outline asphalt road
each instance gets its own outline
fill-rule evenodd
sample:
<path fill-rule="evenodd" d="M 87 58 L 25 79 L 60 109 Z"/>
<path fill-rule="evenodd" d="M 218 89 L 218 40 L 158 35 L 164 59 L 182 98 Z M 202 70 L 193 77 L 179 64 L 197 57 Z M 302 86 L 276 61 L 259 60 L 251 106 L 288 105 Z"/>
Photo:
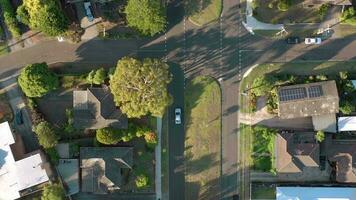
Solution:
<path fill-rule="evenodd" d="M 175 102 L 169 109 L 170 118 L 175 106 L 184 107 L 184 78 L 191 78 L 200 75 L 209 75 L 219 80 L 222 91 L 222 109 L 223 113 L 222 120 L 221 178 L 220 182 L 222 199 L 231 199 L 232 195 L 238 193 L 238 170 L 237 145 L 238 129 L 237 112 L 239 108 L 238 101 L 238 86 L 242 73 L 255 63 L 315 60 L 349 60 L 355 58 L 356 42 L 356 36 L 350 36 L 343 38 L 325 41 L 321 45 L 307 46 L 303 44 L 295 45 L 288 45 L 283 41 L 270 40 L 257 36 L 252 36 L 242 28 L 238 2 L 233 0 L 224 0 L 224 8 L 222 16 L 218 22 L 204 27 L 196 27 L 183 18 L 184 14 L 182 0 L 175 0 L 169 3 L 168 14 L 169 24 L 167 32 L 156 38 L 138 41 L 132 40 L 96 40 L 84 41 L 78 44 L 60 43 L 54 40 L 41 43 L 35 46 L 0 57 L 0 79 L 4 78 L 13 74 L 26 64 L 37 62 L 72 62 L 89 63 L 88 68 L 98 64 L 105 63 L 115 65 L 118 59 L 124 56 L 153 57 L 164 57 L 170 62 L 181 68 L 183 72 L 179 72 L 177 67 L 171 71 L 175 74 L 175 78 L 170 86 L 170 90 L 175 98 Z M 169 142 L 169 162 L 170 174 L 169 178 L 170 200 L 180 200 L 184 198 L 184 173 L 182 172 L 184 151 L 184 132 L 183 127 L 175 126 L 171 117 L 169 128 L 170 133 Z"/>

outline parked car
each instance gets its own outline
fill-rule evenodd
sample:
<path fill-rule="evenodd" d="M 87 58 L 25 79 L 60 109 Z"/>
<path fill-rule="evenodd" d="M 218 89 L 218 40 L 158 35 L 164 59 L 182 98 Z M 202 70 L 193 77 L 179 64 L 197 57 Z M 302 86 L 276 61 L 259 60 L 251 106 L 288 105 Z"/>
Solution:
<path fill-rule="evenodd" d="M 85 12 L 89 22 L 92 22 L 94 19 L 91 9 L 91 3 L 89 2 L 84 2 L 84 4 Z"/>
<path fill-rule="evenodd" d="M 288 37 L 286 40 L 287 43 L 290 44 L 296 44 L 300 43 L 300 38 L 298 37 Z"/>
<path fill-rule="evenodd" d="M 181 124 L 181 120 L 182 122 L 181 117 L 181 108 L 175 108 L 175 124 Z"/>
<path fill-rule="evenodd" d="M 15 120 L 17 125 L 22 125 L 24 123 L 23 118 L 22 110 L 20 108 L 18 111 L 17 109 L 15 116 Z"/>
<path fill-rule="evenodd" d="M 305 44 L 321 44 L 322 41 L 321 38 L 317 37 L 315 38 L 305 38 Z"/>

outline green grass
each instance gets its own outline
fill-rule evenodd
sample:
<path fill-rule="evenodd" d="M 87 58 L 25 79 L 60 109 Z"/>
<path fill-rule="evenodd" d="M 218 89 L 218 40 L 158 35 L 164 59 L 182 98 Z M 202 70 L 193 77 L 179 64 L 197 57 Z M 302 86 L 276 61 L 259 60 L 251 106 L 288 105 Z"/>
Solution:
<path fill-rule="evenodd" d="M 274 187 L 260 187 L 262 186 L 256 187 L 252 186 L 251 199 L 256 200 L 258 200 L 276 199 L 276 192 L 275 194 L 276 188 Z"/>
<path fill-rule="evenodd" d="M 249 157 L 249 161 L 251 164 L 253 169 L 258 171 L 269 172 L 273 172 L 275 168 L 275 155 L 274 151 L 276 134 L 276 130 L 268 128 L 261 126 L 256 126 L 252 127 L 247 125 L 240 124 L 241 130 L 245 137 L 252 137 L 247 148 L 250 155 L 246 155 L 246 157 Z"/>
<path fill-rule="evenodd" d="M 0 55 L 3 55 L 8 53 L 9 51 L 9 49 L 6 43 L 0 43 Z"/>
<path fill-rule="evenodd" d="M 212 22 L 217 20 L 219 18 L 222 11 L 222 0 L 189 0 L 186 6 L 186 10 L 189 16 L 189 20 L 193 22 L 195 24 L 200 26 L 205 25 Z"/>
<path fill-rule="evenodd" d="M 169 181 L 168 177 L 169 173 L 168 162 L 169 164 L 168 149 L 168 123 L 169 123 L 167 114 L 165 114 L 162 119 L 162 124 L 161 143 L 161 171 L 162 179 L 161 177 L 162 183 L 162 196 L 167 198 L 161 198 L 164 199 L 168 199 L 168 195 L 169 189 L 168 187 Z"/>
<path fill-rule="evenodd" d="M 247 85 L 251 86 L 253 80 L 265 74 L 284 75 L 282 74 L 297 75 L 317 75 L 322 74 L 330 76 L 329 80 L 336 77 L 340 71 L 348 71 L 350 74 L 350 78 L 352 79 L 356 78 L 356 61 L 316 61 L 312 62 L 301 62 L 279 63 L 268 63 L 262 64 L 252 70 L 248 76 L 244 78 L 241 84 L 241 89 L 245 89 Z"/>
<path fill-rule="evenodd" d="M 74 75 L 70 74 L 71 75 L 60 75 L 60 79 L 62 88 L 69 89 L 80 85 L 87 84 L 86 77 L 87 74 L 78 75 Z"/>
<path fill-rule="evenodd" d="M 220 174 L 220 148 L 221 126 L 221 92 L 218 84 L 212 77 L 200 76 L 188 83 L 185 92 L 185 128 L 186 132 L 185 145 L 185 161 L 186 169 L 185 173 L 186 185 L 186 199 L 201 199 L 205 196 L 209 196 L 213 198 L 218 192 L 217 187 Z M 193 185 L 196 187 L 189 187 Z"/>

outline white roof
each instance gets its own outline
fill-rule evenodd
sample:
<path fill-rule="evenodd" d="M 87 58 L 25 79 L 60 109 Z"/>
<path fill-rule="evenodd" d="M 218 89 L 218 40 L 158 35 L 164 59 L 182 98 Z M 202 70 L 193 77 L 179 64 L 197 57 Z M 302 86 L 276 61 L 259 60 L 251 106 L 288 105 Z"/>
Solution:
<path fill-rule="evenodd" d="M 39 184 L 48 181 L 49 179 L 46 172 L 42 167 L 42 160 L 40 154 L 36 154 L 21 160 L 15 161 L 10 146 L 11 144 L 15 143 L 15 141 L 9 125 L 7 122 L 5 122 L 0 124 L 0 187 L 0 200 L 11 200 L 16 199 L 20 197 L 20 191 Z"/>
<path fill-rule="evenodd" d="M 339 117 L 338 120 L 338 130 L 341 131 L 355 131 L 356 129 L 356 116 L 353 116 L 349 117 Z"/>
<path fill-rule="evenodd" d="M 356 188 L 347 187 L 277 187 L 276 198 L 276 200 L 356 200 Z"/>

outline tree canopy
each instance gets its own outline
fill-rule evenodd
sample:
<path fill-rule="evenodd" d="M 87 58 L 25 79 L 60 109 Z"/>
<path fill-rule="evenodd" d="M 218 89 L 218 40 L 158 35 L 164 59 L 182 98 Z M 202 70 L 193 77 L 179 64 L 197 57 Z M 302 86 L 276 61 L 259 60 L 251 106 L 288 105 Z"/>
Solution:
<path fill-rule="evenodd" d="M 149 177 L 145 174 L 140 174 L 136 176 L 135 182 L 138 189 L 139 187 L 139 189 L 147 187 L 149 184 Z"/>
<path fill-rule="evenodd" d="M 28 19 L 30 27 L 37 29 L 50 36 L 57 36 L 63 34 L 67 30 L 68 26 L 68 22 L 66 17 L 63 13 L 57 0 L 24 0 L 23 3 L 28 14 Z M 27 13 L 22 10 L 22 14 Z"/>
<path fill-rule="evenodd" d="M 137 118 L 149 114 L 156 116 L 162 116 L 166 108 L 171 102 L 171 98 L 167 90 L 167 86 L 171 79 L 171 74 L 169 73 L 167 64 L 157 59 L 151 59 L 147 58 L 142 61 L 133 58 L 125 57 L 118 62 L 115 72 L 110 81 L 110 88 L 115 100 L 116 105 L 120 107 L 121 111 L 131 118 Z"/>
<path fill-rule="evenodd" d="M 61 185 L 57 184 L 50 184 L 45 186 L 43 191 L 42 193 L 41 200 L 64 200 L 65 198 L 65 194 L 64 189 Z"/>
<path fill-rule="evenodd" d="M 55 147 L 58 142 L 59 137 L 56 134 L 54 129 L 50 123 L 43 121 L 45 122 L 40 122 L 36 127 L 35 125 L 34 131 L 38 137 L 39 143 L 43 148 L 48 149 L 54 147 Z"/>
<path fill-rule="evenodd" d="M 99 85 L 104 83 L 106 78 L 107 78 L 107 76 L 106 72 L 104 68 L 99 68 L 98 70 L 94 70 L 90 71 L 87 77 L 87 80 L 90 84 L 94 84 Z"/>
<path fill-rule="evenodd" d="M 59 85 L 59 81 L 57 76 L 52 72 L 48 69 L 48 67 L 46 63 L 34 63 L 36 64 L 31 64 L 26 66 L 21 72 L 18 78 L 18 82 L 25 95 L 29 97 L 40 97 L 44 95 L 53 90 L 57 89 Z"/>
<path fill-rule="evenodd" d="M 164 30 L 166 26 L 166 20 L 165 7 L 161 3 L 161 1 L 157 0 L 129 0 L 127 5 L 125 9 L 126 17 L 129 26 L 135 28 L 145 35 L 150 35 L 152 36 Z"/>

